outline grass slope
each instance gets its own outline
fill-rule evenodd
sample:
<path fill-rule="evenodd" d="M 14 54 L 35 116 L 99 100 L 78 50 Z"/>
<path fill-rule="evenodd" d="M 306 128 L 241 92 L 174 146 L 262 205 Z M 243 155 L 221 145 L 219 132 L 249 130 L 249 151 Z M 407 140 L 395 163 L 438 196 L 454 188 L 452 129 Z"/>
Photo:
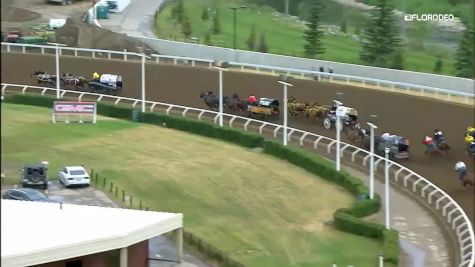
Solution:
<path fill-rule="evenodd" d="M 184 213 L 186 228 L 247 265 L 255 267 L 302 266 L 330 266 L 334 260 L 341 266 L 374 266 L 381 244 L 375 240 L 341 232 L 325 224 L 337 208 L 349 206 L 354 200 L 342 189 L 283 161 L 223 142 L 148 125 L 116 120 L 99 118 L 97 125 L 55 124 L 50 123 L 50 109 L 8 104 L 2 104 L 2 159 L 3 171 L 10 177 L 17 175 L 17 166 L 24 162 L 36 162 L 46 159 L 50 161 L 50 179 L 54 179 L 54 171 L 64 165 L 85 164 L 88 168 L 93 167 L 121 188 L 126 188 L 134 197 L 143 200 L 151 209 Z"/>
<path fill-rule="evenodd" d="M 217 35 L 210 35 L 214 46 L 233 47 L 233 12 L 229 7 L 242 4 L 248 5 L 247 9 L 238 10 L 237 21 L 237 49 L 247 50 L 246 41 L 250 34 L 252 25 L 256 24 L 256 39 L 258 44 L 261 34 L 265 33 L 270 53 L 302 57 L 304 44 L 303 33 L 305 29 L 304 25 L 282 19 L 277 17 L 274 9 L 267 7 L 259 7 L 242 0 L 231 0 L 227 1 L 205 0 L 197 1 L 185 0 L 185 11 L 190 20 L 192 31 L 192 36 L 199 38 L 199 42 L 203 44 L 205 34 L 210 31 L 212 24 L 212 17 L 215 10 L 219 10 L 222 33 Z M 324 39 L 326 51 L 320 59 L 345 63 L 362 64 L 359 58 L 360 44 L 349 36 L 341 36 L 327 35 Z M 167 5 L 157 17 L 155 25 L 155 31 L 158 37 L 168 39 L 183 41 L 185 37 L 182 33 L 180 24 L 175 24 L 171 16 L 172 5 Z M 409 47 L 404 55 L 406 70 L 426 72 L 432 73 L 437 59 L 435 55 L 431 55 Z M 444 58 L 444 65 L 443 74 L 451 75 L 454 61 L 450 58 Z M 206 21 L 201 20 L 201 14 L 204 7 L 210 8 L 210 19 Z M 352 25 L 348 25 L 348 32 L 354 32 Z"/>

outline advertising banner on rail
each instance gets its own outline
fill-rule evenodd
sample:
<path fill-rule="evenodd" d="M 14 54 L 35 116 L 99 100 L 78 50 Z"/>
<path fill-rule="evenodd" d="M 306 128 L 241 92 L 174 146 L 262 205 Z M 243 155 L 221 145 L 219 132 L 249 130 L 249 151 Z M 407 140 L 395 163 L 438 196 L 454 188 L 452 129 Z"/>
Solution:
<path fill-rule="evenodd" d="M 53 112 L 56 114 L 87 114 L 92 115 L 96 114 L 96 102 L 85 102 L 65 101 L 54 101 Z"/>

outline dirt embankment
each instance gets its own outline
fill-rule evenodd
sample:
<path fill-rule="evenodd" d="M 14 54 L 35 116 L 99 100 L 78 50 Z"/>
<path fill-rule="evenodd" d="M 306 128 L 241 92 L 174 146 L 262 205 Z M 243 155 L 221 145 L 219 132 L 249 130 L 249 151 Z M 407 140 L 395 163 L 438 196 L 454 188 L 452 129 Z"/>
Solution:
<path fill-rule="evenodd" d="M 89 7 L 82 3 L 70 6 L 57 6 L 44 3 L 33 2 L 32 0 L 22 0 L 24 2 L 9 0 L 2 0 L 1 18 L 2 22 L 2 34 L 13 30 L 20 31 L 25 35 L 28 35 L 35 31 L 31 29 L 31 25 L 41 23 L 46 23 L 51 19 L 61 17 L 68 18 L 65 26 L 55 31 L 56 38 L 56 42 L 63 43 L 72 47 L 76 47 L 123 51 L 125 48 L 127 51 L 140 53 L 149 50 L 153 53 L 157 53 L 146 44 L 122 34 L 110 31 L 87 23 L 81 19 Z M 26 2 L 31 1 L 31 3 Z"/>

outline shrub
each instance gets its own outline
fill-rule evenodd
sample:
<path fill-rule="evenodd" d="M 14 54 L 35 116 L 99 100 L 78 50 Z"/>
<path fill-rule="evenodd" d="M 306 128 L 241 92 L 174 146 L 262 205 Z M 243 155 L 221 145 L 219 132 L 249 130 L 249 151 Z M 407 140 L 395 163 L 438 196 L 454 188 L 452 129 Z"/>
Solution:
<path fill-rule="evenodd" d="M 223 127 L 218 126 L 213 124 L 181 117 L 147 112 L 141 114 L 140 119 L 141 122 L 149 123 L 192 133 L 208 137 L 219 139 L 240 145 L 248 148 L 261 147 L 263 146 L 264 138 L 256 134 Z"/>
<path fill-rule="evenodd" d="M 398 231 L 394 230 L 384 230 L 383 233 L 383 249 L 384 261 L 388 263 L 395 264 L 393 265 L 397 266 L 399 262 L 399 240 Z M 384 266 L 388 266 L 387 264 Z"/>
<path fill-rule="evenodd" d="M 14 94 L 16 95 L 6 96 L 5 95 L 4 102 L 9 103 L 28 105 L 43 107 L 51 108 L 53 107 L 53 103 L 56 99 L 55 97 L 51 96 L 40 96 L 28 95 L 24 95 Z"/>

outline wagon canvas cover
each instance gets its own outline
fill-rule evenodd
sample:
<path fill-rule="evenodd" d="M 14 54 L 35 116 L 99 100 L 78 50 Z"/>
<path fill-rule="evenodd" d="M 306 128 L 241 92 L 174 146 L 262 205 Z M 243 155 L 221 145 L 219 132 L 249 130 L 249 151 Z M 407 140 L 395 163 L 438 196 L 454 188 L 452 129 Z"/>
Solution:
<path fill-rule="evenodd" d="M 118 75 L 106 74 L 102 74 L 100 77 L 100 82 L 103 83 L 110 84 L 114 83 L 114 85 L 117 81 L 121 81 L 120 80 Z"/>

